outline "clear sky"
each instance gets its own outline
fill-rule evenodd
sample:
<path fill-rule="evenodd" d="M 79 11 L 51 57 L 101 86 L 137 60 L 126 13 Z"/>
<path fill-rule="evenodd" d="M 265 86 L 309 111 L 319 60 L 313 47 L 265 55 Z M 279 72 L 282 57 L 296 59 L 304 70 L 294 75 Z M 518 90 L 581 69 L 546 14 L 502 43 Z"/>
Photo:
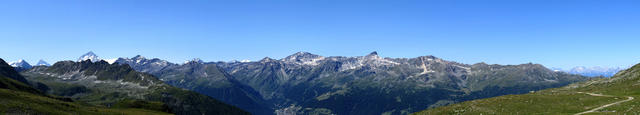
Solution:
<path fill-rule="evenodd" d="M 496 64 L 518 64 L 531 62 L 553 67 L 569 68 L 575 66 L 626 66 L 640 63 L 640 0 L 623 1 L 613 0 L 414 0 L 273 0 L 259 0 L 253 1 L 239 0 L 207 1 L 179 0 L 97 0 L 57 1 L 10 0 L 0 2 L 0 39 L 3 43 L 0 52 L 0 57 L 8 61 L 24 59 L 33 64 L 42 59 L 51 63 L 61 60 L 72 60 L 89 51 L 93 51 L 102 58 L 132 57 L 138 54 L 148 57 L 156 57 L 179 63 L 192 58 L 200 58 L 206 61 L 258 60 L 266 56 L 279 59 L 299 51 L 304 51 L 325 56 L 362 56 L 376 50 L 382 57 L 413 57 L 431 55 L 449 60 L 470 64 L 481 62 Z"/>

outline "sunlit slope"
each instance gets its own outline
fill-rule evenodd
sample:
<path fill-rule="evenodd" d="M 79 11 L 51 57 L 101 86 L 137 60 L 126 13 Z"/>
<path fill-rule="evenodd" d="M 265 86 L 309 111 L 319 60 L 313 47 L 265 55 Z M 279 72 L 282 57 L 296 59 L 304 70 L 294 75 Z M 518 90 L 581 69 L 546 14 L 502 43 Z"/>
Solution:
<path fill-rule="evenodd" d="M 11 114 L 48 114 L 55 115 L 78 114 L 90 114 L 113 115 L 123 115 L 121 114 L 130 115 L 157 115 L 170 114 L 165 112 L 149 110 L 132 108 L 110 108 L 91 106 L 79 104 L 75 102 L 69 102 L 49 97 L 34 94 L 26 92 L 12 90 L 6 89 L 0 89 L 0 109 L 0 113 Z"/>
<path fill-rule="evenodd" d="M 518 95 L 509 95 L 471 101 L 430 109 L 415 113 L 420 115 L 425 114 L 575 114 L 579 113 L 590 114 L 640 114 L 640 79 L 640 64 L 618 73 L 614 77 L 608 78 L 598 79 L 590 81 L 573 84 L 565 87 L 545 90 L 533 93 Z"/>

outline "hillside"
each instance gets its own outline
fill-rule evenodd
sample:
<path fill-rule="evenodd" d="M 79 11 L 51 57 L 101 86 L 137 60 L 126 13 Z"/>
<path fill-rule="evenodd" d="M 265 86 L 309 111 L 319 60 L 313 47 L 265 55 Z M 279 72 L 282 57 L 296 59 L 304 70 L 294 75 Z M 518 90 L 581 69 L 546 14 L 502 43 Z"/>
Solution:
<path fill-rule="evenodd" d="M 47 95 L 34 88 L 27 84 L 29 82 L 20 75 L 2 59 L 0 59 L 0 104 L 0 113 L 9 114 L 67 114 L 71 113 L 80 114 L 99 114 L 110 115 L 133 114 L 156 114 L 160 115 L 165 114 L 170 114 L 165 112 L 147 109 L 143 109 L 130 106 L 128 107 L 117 107 L 109 108 L 97 106 L 86 105 L 81 103 L 75 102 L 71 99 Z"/>
<path fill-rule="evenodd" d="M 20 91 L 5 89 L 0 89 L 0 102 L 4 104 L 0 104 L 0 113 L 11 114 L 43 114 L 62 115 L 71 113 L 78 114 L 90 114 L 113 115 L 120 115 L 124 114 L 128 115 L 141 114 L 152 114 L 156 115 L 171 114 L 165 112 L 146 109 L 136 108 L 131 107 L 129 108 L 111 108 L 96 106 L 86 105 L 76 102 L 71 102 L 45 96 Z"/>
<path fill-rule="evenodd" d="M 247 112 L 235 107 L 216 100 L 210 97 L 194 92 L 173 87 L 164 83 L 153 76 L 148 74 L 137 72 L 126 65 L 121 65 L 109 64 L 104 61 L 93 62 L 89 60 L 78 62 L 64 61 L 58 62 L 49 67 L 41 66 L 30 69 L 21 73 L 29 80 L 37 83 L 46 85 L 46 87 L 39 87 L 37 88 L 46 93 L 69 98 L 91 105 L 97 105 L 109 107 L 128 106 L 136 106 L 148 109 L 153 109 L 165 111 L 177 114 L 248 114 Z"/>
<path fill-rule="evenodd" d="M 422 111 L 414 114 L 422 115 L 435 114 L 467 114 L 471 115 L 482 114 L 520 114 L 525 113 L 548 114 L 574 114 L 578 113 L 585 114 L 640 114 L 640 92 L 640 63 L 626 70 L 621 71 L 610 78 L 595 79 L 591 81 L 576 83 L 560 88 L 549 89 L 533 93 L 518 95 L 510 95 L 470 101 Z"/>
<path fill-rule="evenodd" d="M 115 61 L 115 63 L 122 64 L 126 64 L 138 71 L 148 73 L 158 77 L 166 83 L 176 87 L 188 89 L 214 98 L 233 105 L 243 109 L 254 114 L 273 114 L 272 106 L 267 104 L 256 91 L 250 87 L 238 82 L 228 74 L 214 64 L 206 64 L 197 60 L 191 61 L 184 64 L 175 64 L 159 59 L 147 59 L 139 55 L 132 58 L 120 58 Z"/>

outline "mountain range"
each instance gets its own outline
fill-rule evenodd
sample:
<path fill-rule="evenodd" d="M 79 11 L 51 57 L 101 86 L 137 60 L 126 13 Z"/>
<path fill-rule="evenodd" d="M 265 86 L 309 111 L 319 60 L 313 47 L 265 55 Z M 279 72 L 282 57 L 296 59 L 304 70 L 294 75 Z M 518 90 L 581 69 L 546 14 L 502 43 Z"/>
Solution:
<path fill-rule="evenodd" d="M 30 69 L 34 66 L 49 66 L 51 65 L 47 63 L 47 62 L 43 60 L 39 60 L 37 64 L 36 65 L 32 65 L 25 61 L 26 60 L 20 59 L 20 60 L 13 62 L 7 63 L 11 66 L 15 68 L 14 69 L 17 71 L 21 71 Z"/>
<path fill-rule="evenodd" d="M 42 84 L 46 86 L 40 86 L 36 87 L 41 91 L 49 94 L 66 97 L 93 105 L 107 106 L 108 107 L 116 106 L 121 103 L 125 103 L 142 101 L 145 103 L 155 103 L 158 105 L 146 108 L 178 114 L 248 114 L 238 108 L 231 106 L 207 96 L 194 92 L 177 88 L 166 84 L 162 81 L 158 80 L 155 76 L 139 72 L 137 72 L 127 65 L 122 65 L 110 64 L 102 60 L 95 62 L 88 60 L 78 62 L 66 61 L 58 62 L 49 67 L 43 66 L 38 66 L 20 73 L 35 84 Z"/>
<path fill-rule="evenodd" d="M 41 88 L 46 86 L 42 84 L 31 84 L 32 82 L 28 81 L 12 67 L 6 63 L 3 59 L 0 59 L 0 100 L 3 104 L 0 104 L 0 111 L 4 114 L 96 114 L 109 115 L 132 114 L 156 114 L 158 115 L 169 114 L 164 112 L 144 109 L 139 109 L 135 107 L 114 107 L 110 108 L 106 107 L 89 105 L 68 98 L 51 95 L 42 92 L 31 85 L 36 85 Z M 141 103 L 131 104 L 126 104 L 122 103 L 118 105 L 135 105 Z"/>
<path fill-rule="evenodd" d="M 408 114 L 426 109 L 439 107 L 467 101 L 512 94 L 523 94 L 545 89 L 565 86 L 569 84 L 594 79 L 600 79 L 551 70 L 539 64 L 502 65 L 481 63 L 465 64 L 445 60 L 432 56 L 423 56 L 412 58 L 381 58 L 376 51 L 367 55 L 354 57 L 334 56 L 327 57 L 305 52 L 298 52 L 281 59 L 274 59 L 267 57 L 257 61 L 205 62 L 198 58 L 179 64 L 156 58 L 148 58 L 138 55 L 131 58 L 101 59 L 92 51 L 83 55 L 75 61 L 61 61 L 49 66 L 37 66 L 9 74 L 9 78 L 14 79 L 27 85 L 39 95 L 59 97 L 64 101 L 100 108 L 100 110 L 123 109 L 146 112 L 182 114 L 255 114 L 259 115 L 324 114 L 382 114 L 395 115 Z M 55 110 L 39 110 L 34 113 L 41 113 Z M 69 110 L 83 113 L 87 111 Z"/>
<path fill-rule="evenodd" d="M 87 60 L 77 62 L 67 61 L 60 61 L 51 66 L 37 66 L 18 72 L 17 69 L 6 63 L 0 58 L 0 102 L 0 112 L 6 114 L 123 114 L 179 114 L 183 115 L 200 114 L 225 115 L 241 115 L 249 113 L 234 106 L 229 105 L 208 96 L 191 91 L 178 88 L 168 85 L 162 81 L 158 80 L 155 76 L 135 71 L 130 66 L 126 65 L 109 64 L 102 60 L 94 62 Z M 12 64 L 22 68 L 29 64 L 22 60 Z"/>
<path fill-rule="evenodd" d="M 156 58 L 150 59 L 138 55 L 132 58 L 119 58 L 113 63 L 131 66 L 134 70 L 150 74 L 171 85 L 195 91 L 210 96 L 248 111 L 254 114 L 401 114 L 407 114 L 425 109 L 471 100 L 510 94 L 520 94 L 548 88 L 560 87 L 568 84 L 591 79 L 586 77 L 560 72 L 555 72 L 539 64 L 501 65 L 480 63 L 469 65 L 445 60 L 432 56 L 422 56 L 414 58 L 385 58 L 378 56 L 377 51 L 364 56 L 350 57 L 336 56 L 326 57 L 305 52 L 299 52 L 281 59 L 265 58 L 259 61 L 249 62 L 205 62 L 198 60 L 189 61 L 183 64 L 177 64 Z"/>
<path fill-rule="evenodd" d="M 629 67 L 615 67 L 611 68 L 607 67 L 601 67 L 597 66 L 593 67 L 589 67 L 579 66 L 580 67 L 575 67 L 565 72 L 567 72 L 573 74 L 578 74 L 586 76 L 592 76 L 590 77 L 600 76 L 609 77 L 613 76 L 620 71 L 627 69 Z"/>

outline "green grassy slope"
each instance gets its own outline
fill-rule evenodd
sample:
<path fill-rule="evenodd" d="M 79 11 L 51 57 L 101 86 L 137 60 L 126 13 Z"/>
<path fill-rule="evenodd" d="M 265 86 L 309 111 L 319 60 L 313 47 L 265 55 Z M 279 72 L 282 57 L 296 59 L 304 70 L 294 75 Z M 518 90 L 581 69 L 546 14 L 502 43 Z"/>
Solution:
<path fill-rule="evenodd" d="M 574 114 L 590 110 L 604 105 L 628 99 L 627 97 L 634 97 L 635 99 L 610 106 L 587 114 L 640 114 L 640 64 L 618 73 L 613 77 L 609 78 L 598 79 L 590 81 L 573 84 L 565 87 L 545 90 L 533 93 L 518 95 L 510 95 L 470 101 L 431 109 L 415 113 L 419 115 L 438 114 L 471 114 L 475 115 L 480 114 Z M 593 96 L 585 93 L 603 94 L 609 96 Z"/>
<path fill-rule="evenodd" d="M 7 89 L 0 89 L 0 113 L 11 114 L 48 114 L 55 115 L 78 114 L 91 114 L 114 115 L 120 115 L 125 114 L 134 115 L 132 114 L 141 115 L 159 115 L 170 114 L 164 112 L 145 109 L 131 108 L 109 108 L 92 106 L 84 105 L 77 103 L 64 101 L 48 97 L 25 92 Z"/>

